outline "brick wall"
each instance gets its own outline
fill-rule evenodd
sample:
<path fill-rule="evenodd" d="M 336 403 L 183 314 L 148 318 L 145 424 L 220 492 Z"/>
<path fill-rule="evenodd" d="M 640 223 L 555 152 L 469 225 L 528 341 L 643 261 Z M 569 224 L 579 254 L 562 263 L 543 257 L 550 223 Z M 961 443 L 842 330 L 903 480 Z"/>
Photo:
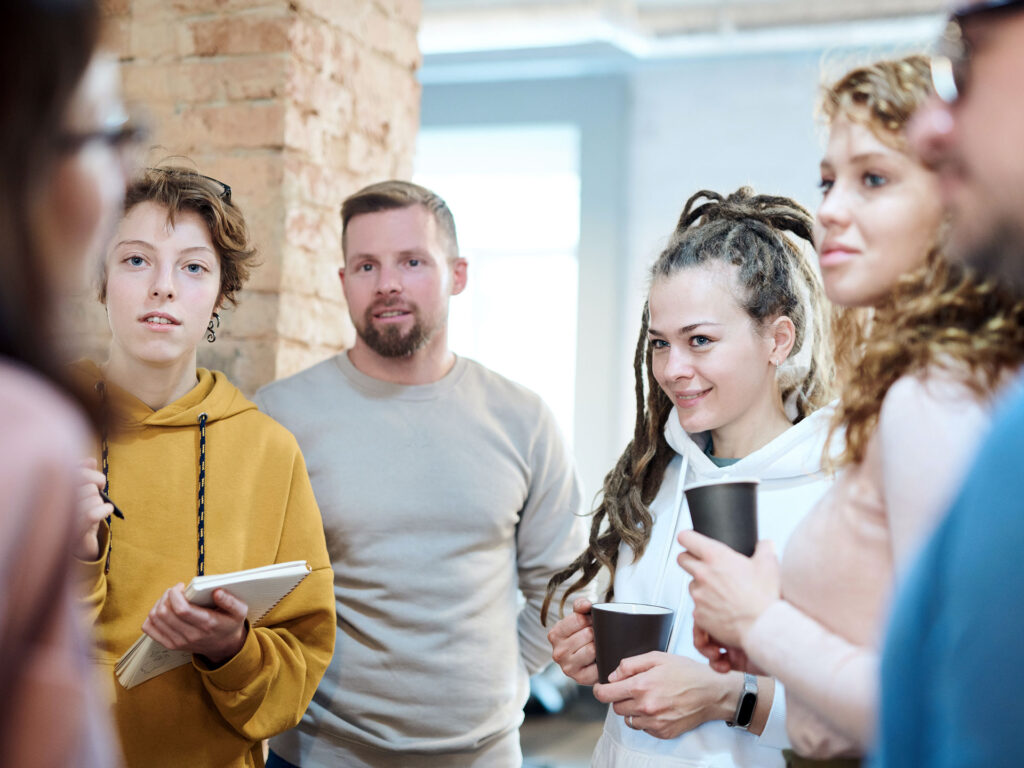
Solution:
<path fill-rule="evenodd" d="M 295 372 L 351 344 L 353 332 L 346 313 L 337 274 L 341 262 L 339 204 L 344 197 L 367 183 L 391 177 L 410 178 L 419 113 L 420 88 L 415 75 L 421 61 L 416 38 L 420 17 L 419 0 L 106 0 L 107 46 L 121 56 L 125 92 L 129 101 L 143 107 L 154 127 L 148 164 L 182 154 L 192 159 L 200 172 L 228 182 L 253 231 L 262 261 L 234 308 L 221 313 L 222 325 L 216 343 L 201 342 L 199 364 L 222 370 L 248 394 L 264 383 Z M 104 359 L 108 336 L 103 309 L 90 297 L 84 297 L 74 311 L 80 344 L 93 359 Z"/>

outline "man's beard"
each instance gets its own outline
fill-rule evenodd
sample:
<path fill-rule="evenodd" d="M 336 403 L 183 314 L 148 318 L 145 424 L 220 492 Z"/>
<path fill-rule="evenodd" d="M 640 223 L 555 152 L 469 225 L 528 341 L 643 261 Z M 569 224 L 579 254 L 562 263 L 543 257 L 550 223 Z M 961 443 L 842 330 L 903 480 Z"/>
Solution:
<path fill-rule="evenodd" d="M 373 323 L 373 313 L 381 311 L 381 305 L 369 307 L 365 314 L 362 328 L 356 328 L 359 337 L 375 352 L 383 357 L 392 358 L 408 357 L 426 345 L 434 335 L 437 327 L 429 328 L 424 325 L 415 306 L 409 308 L 415 320 L 413 326 L 405 334 L 398 326 L 387 326 L 382 330 Z"/>
<path fill-rule="evenodd" d="M 955 243 L 952 255 L 958 258 L 985 278 L 991 278 L 1018 296 L 1024 296 L 1024 222 L 1005 215 L 988 228 L 984 237 L 973 242 L 961 244 L 958 248 Z"/>

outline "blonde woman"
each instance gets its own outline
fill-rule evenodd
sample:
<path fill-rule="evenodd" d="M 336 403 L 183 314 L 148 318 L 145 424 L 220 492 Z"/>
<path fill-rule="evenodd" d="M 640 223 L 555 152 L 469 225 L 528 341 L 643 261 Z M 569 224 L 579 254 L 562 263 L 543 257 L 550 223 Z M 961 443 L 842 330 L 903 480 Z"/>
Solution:
<path fill-rule="evenodd" d="M 789 735 L 795 752 L 789 764 L 854 765 L 873 745 L 878 680 L 878 645 L 892 588 L 945 508 L 988 424 L 993 393 L 1024 360 L 1024 307 L 1009 295 L 944 258 L 939 248 L 943 214 L 935 176 L 908 151 L 904 130 L 911 116 L 932 95 L 927 58 L 914 56 L 852 70 L 825 92 L 824 109 L 831 132 L 821 167 L 823 200 L 817 214 L 815 238 L 826 294 L 839 305 L 870 308 L 872 316 L 867 337 L 855 341 L 853 374 L 844 384 L 832 439 L 846 441 L 838 463 L 845 470 L 832 490 L 792 535 L 781 567 L 766 541 L 749 560 L 693 532 L 682 532 L 679 564 L 691 575 L 697 645 L 717 669 L 754 668 L 773 675 L 786 686 Z"/>

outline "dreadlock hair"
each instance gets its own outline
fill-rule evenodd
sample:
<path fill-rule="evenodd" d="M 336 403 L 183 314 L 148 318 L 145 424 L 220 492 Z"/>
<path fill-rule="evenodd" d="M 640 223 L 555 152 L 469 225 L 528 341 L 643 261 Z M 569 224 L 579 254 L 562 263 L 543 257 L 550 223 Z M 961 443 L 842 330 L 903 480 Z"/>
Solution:
<path fill-rule="evenodd" d="M 791 318 L 795 328 L 794 356 L 807 344 L 807 372 L 788 383 L 780 381 L 780 394 L 795 405 L 797 422 L 830 400 L 834 370 L 830 352 L 830 320 L 819 276 L 805 254 L 784 234 L 788 232 L 810 244 L 813 224 L 810 214 L 791 198 L 756 194 L 747 186 L 726 197 L 708 190 L 696 193 L 687 202 L 669 242 L 650 270 L 650 282 L 672 277 L 684 269 L 717 263 L 737 266 L 738 300 L 759 329 L 781 315 Z M 601 499 L 594 513 L 588 548 L 574 562 L 551 578 L 541 613 L 543 623 L 558 587 L 577 575 L 562 595 L 559 609 L 563 609 L 568 596 L 589 584 L 604 567 L 611 573 L 606 599 L 611 600 L 620 543 L 625 542 L 639 560 L 649 541 L 653 524 L 649 508 L 661 485 L 667 465 L 676 454 L 664 438 L 664 427 L 674 405 L 654 378 L 651 347 L 648 338 L 649 308 L 645 302 L 634 359 L 636 416 L 633 438 L 605 479 Z"/>
<path fill-rule="evenodd" d="M 1007 372 L 1024 364 L 1024 303 L 1010 289 L 943 255 L 939 231 L 933 234 L 936 243 L 921 266 L 900 277 L 888 296 L 871 311 L 870 326 L 839 340 L 840 353 L 853 359 L 841 378 L 842 396 L 825 446 L 826 463 L 838 467 L 863 462 L 868 443 L 876 428 L 884 397 L 897 379 L 938 367 L 955 376 L 980 397 L 990 396 Z M 824 91 L 821 109 L 829 125 L 842 118 L 860 123 L 872 131 L 879 140 L 900 151 L 907 151 L 905 129 L 912 116 L 933 94 L 928 59 L 918 54 L 895 60 L 883 60 L 850 71 Z M 844 447 L 832 460 L 831 442 L 842 432 Z"/>

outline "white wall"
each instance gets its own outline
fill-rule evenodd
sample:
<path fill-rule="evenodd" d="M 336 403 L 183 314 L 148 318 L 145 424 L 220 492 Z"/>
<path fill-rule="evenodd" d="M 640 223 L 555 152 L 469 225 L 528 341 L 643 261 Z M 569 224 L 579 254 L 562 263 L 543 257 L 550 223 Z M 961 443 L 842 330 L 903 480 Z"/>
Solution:
<path fill-rule="evenodd" d="M 645 293 L 647 270 L 665 244 L 689 196 L 704 188 L 724 194 L 749 184 L 758 192 L 791 196 L 813 211 L 819 197 L 817 188 L 820 141 L 813 117 L 820 66 L 818 54 L 784 54 L 730 58 L 693 59 L 667 66 L 645 68 L 635 72 L 631 80 L 632 105 L 628 145 L 629 171 L 627 315 L 636 334 Z M 629 407 L 619 431 L 628 435 L 634 409 Z M 632 385 L 622 391 L 622 403 L 630 402 Z"/>

